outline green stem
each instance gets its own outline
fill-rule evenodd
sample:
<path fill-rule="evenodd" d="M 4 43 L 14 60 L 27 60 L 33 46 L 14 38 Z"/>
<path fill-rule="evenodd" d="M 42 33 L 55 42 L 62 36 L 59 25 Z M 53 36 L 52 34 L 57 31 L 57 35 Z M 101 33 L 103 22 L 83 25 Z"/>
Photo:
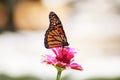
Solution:
<path fill-rule="evenodd" d="M 56 80 L 60 80 L 60 78 L 62 70 L 57 69 L 58 73 L 57 71 L 57 76 Z"/>

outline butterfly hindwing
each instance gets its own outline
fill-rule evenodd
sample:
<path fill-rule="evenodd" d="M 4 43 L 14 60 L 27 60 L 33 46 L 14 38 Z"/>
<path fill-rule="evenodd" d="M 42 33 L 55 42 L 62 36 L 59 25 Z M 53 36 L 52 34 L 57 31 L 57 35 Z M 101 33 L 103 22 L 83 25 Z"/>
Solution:
<path fill-rule="evenodd" d="M 57 15 L 53 12 L 50 12 L 49 16 L 50 24 L 48 29 L 45 34 L 45 40 L 44 41 L 46 49 L 47 48 L 49 48 L 62 47 L 70 45 L 68 44 L 66 36 L 62 26 L 62 24 L 60 20 Z"/>

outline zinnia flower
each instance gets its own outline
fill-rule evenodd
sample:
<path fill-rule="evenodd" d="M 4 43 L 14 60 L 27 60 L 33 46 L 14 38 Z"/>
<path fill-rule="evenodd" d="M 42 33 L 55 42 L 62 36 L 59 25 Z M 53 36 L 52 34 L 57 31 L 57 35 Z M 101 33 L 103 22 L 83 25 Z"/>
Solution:
<path fill-rule="evenodd" d="M 43 55 L 43 60 L 42 61 L 46 63 L 54 66 L 58 68 L 65 69 L 69 68 L 72 69 L 76 70 L 80 70 L 80 71 L 84 69 L 80 66 L 82 65 L 80 65 L 76 63 L 75 64 L 73 57 L 74 59 L 74 54 L 76 54 L 75 49 L 68 47 L 63 48 L 59 47 L 55 48 L 51 48 L 55 55 Z"/>

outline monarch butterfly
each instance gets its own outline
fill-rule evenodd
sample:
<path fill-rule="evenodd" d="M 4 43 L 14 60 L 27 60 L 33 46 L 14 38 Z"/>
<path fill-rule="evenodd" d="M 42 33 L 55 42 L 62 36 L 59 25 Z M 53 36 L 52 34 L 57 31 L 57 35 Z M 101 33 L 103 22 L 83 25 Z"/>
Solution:
<path fill-rule="evenodd" d="M 50 12 L 49 16 L 49 20 L 50 22 L 49 27 L 46 32 L 45 35 L 44 43 L 46 48 L 51 48 L 60 47 L 64 48 L 64 47 L 69 45 L 67 41 L 67 39 L 64 31 L 63 28 L 62 24 L 59 18 L 54 12 Z"/>

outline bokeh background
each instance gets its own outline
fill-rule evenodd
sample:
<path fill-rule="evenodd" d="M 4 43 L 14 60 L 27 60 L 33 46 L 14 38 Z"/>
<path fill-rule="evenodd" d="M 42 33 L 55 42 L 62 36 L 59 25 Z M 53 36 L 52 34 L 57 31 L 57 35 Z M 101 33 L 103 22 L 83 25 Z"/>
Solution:
<path fill-rule="evenodd" d="M 48 16 L 50 11 L 54 11 L 60 18 L 63 24 L 64 29 L 68 38 L 68 43 L 69 41 L 70 46 L 76 48 L 76 49 L 78 53 L 75 57 L 76 61 L 83 66 L 84 70 L 85 71 L 79 72 L 81 71 L 68 70 L 64 71 L 62 75 L 62 80 L 120 80 L 120 0 L 0 0 L 0 80 L 55 80 L 56 75 L 56 71 L 54 67 L 47 65 L 41 63 L 41 55 L 49 53 L 53 53 L 52 52 L 44 47 L 44 35 L 46 30 L 49 26 L 49 21 Z"/>

